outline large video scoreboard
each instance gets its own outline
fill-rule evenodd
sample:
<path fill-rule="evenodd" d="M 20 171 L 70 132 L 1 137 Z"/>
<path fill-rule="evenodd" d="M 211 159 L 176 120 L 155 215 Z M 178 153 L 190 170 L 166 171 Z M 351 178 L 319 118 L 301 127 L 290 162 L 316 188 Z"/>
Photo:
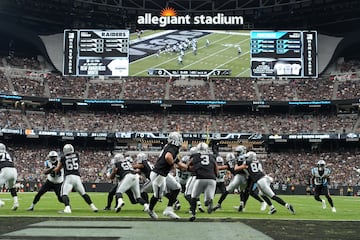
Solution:
<path fill-rule="evenodd" d="M 63 73 L 64 75 L 85 76 L 128 76 L 129 72 L 129 30 L 83 30 L 64 30 L 64 54 Z"/>
<path fill-rule="evenodd" d="M 292 78 L 311 77 L 318 77 L 317 35 L 317 31 L 250 31 L 251 77 L 267 78 L 278 77 Z"/>

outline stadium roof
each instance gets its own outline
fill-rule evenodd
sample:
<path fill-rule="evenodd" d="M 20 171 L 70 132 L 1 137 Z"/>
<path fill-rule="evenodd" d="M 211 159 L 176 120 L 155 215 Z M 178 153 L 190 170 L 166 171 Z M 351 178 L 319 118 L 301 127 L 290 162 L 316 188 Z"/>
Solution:
<path fill-rule="evenodd" d="M 40 34 L 48 34 L 62 31 L 67 28 L 112 28 L 135 27 L 136 16 L 148 12 L 159 14 L 161 10 L 167 7 L 173 7 L 178 14 L 199 14 L 214 15 L 219 12 L 229 15 L 240 15 L 244 17 L 244 27 L 259 29 L 313 29 L 332 34 L 338 35 L 358 29 L 360 25 L 360 0 L 354 0 L 230 0 L 167 0 L 94 0 L 2 0 L 0 4 L 0 20 L 3 24 L 7 21 L 19 24 L 35 31 Z"/>

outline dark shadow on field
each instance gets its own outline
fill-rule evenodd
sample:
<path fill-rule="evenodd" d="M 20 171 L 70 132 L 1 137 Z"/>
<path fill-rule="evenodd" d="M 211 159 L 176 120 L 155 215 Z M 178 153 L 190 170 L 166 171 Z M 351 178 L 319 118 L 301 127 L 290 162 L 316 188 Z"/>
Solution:
<path fill-rule="evenodd" d="M 213 222 L 224 222 L 225 225 L 228 222 L 240 222 L 249 226 L 259 231 L 276 240 L 285 240 L 289 239 L 300 240 L 309 239 L 314 240 L 348 240 L 359 239 L 359 234 L 358 229 L 359 225 L 359 221 L 308 221 L 304 220 L 300 221 L 294 220 L 275 220 L 253 219 L 205 219 L 203 218 L 198 221 L 204 222 L 208 221 L 210 225 Z M 75 220 L 99 221 L 99 218 L 86 218 L 70 217 L 62 218 L 16 217 L 0 217 L 0 239 L 10 239 L 12 238 L 2 236 L 3 234 L 26 228 L 28 225 L 44 221 L 53 220 L 51 221 L 59 220 L 64 221 L 69 220 L 74 221 Z M 121 218 L 121 221 L 153 221 L 147 218 L 143 218 L 131 219 Z M 105 221 L 119 221 L 119 219 L 113 218 L 100 218 Z M 179 220 L 175 220 L 180 224 L 183 222 L 187 222 L 187 219 L 183 219 Z M 227 239 L 232 239 L 231 233 L 230 231 L 228 236 L 223 236 Z M 158 222 L 165 221 L 172 221 L 167 219 L 159 219 Z M 64 239 L 55 236 L 51 240 Z M 35 239 L 32 237 L 25 237 L 22 239 Z M 82 238 L 72 238 L 75 239 L 84 239 Z"/>

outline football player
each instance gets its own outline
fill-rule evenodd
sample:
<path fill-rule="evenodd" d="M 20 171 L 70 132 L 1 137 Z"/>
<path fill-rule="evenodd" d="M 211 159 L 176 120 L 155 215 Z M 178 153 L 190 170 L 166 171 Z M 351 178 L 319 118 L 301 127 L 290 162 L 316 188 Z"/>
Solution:
<path fill-rule="evenodd" d="M 63 204 L 63 201 L 61 195 L 61 186 L 63 182 L 64 178 L 64 170 L 62 169 L 58 172 L 56 173 L 52 170 L 57 166 L 59 157 L 57 152 L 55 151 L 50 151 L 45 162 L 45 167 L 44 174 L 47 175 L 47 179 L 38 192 L 35 196 L 32 203 L 28 209 L 26 210 L 31 211 L 33 211 L 35 206 L 42 196 L 43 195 L 47 192 L 51 190 L 53 190 L 56 195 L 59 202 Z"/>
<path fill-rule="evenodd" d="M 138 153 L 136 157 L 136 161 L 134 165 L 133 166 L 136 172 L 142 176 L 145 180 L 145 182 L 141 188 L 140 191 L 141 197 L 147 202 L 145 203 L 149 203 L 148 193 L 152 192 L 152 188 L 150 178 L 150 174 L 154 166 L 148 159 L 148 155 L 145 153 Z"/>
<path fill-rule="evenodd" d="M 245 189 L 247 185 L 247 175 L 245 171 L 235 171 L 234 169 L 236 164 L 243 161 L 244 154 L 246 153 L 246 147 L 242 145 L 239 145 L 235 148 L 236 156 L 232 153 L 228 153 L 226 157 L 226 165 L 219 167 L 219 170 L 223 170 L 226 169 L 230 171 L 233 175 L 234 176 L 227 187 L 226 186 L 226 191 L 221 195 L 217 205 L 213 208 L 213 212 L 220 208 L 222 203 L 226 198 L 229 193 L 234 191 L 235 189 L 240 188 L 240 192 L 245 190 Z M 240 202 L 240 206 L 239 209 L 241 208 L 243 209 L 244 204 Z"/>
<path fill-rule="evenodd" d="M 151 199 L 148 212 L 151 218 L 155 219 L 158 218 L 157 214 L 153 211 L 156 204 L 163 196 L 166 188 L 170 191 L 168 195 L 168 204 L 166 208 L 163 212 L 163 215 L 170 217 L 170 218 L 179 219 L 180 217 L 174 213 L 173 206 L 181 189 L 181 185 L 176 181 L 175 177 L 169 174 L 170 170 L 176 165 L 176 166 L 184 169 L 188 168 L 186 164 L 180 162 L 180 161 L 177 157 L 178 153 L 183 141 L 181 134 L 177 132 L 171 132 L 168 136 L 167 143 L 162 150 L 158 159 L 150 175 L 153 191 L 153 195 Z"/>
<path fill-rule="evenodd" d="M 215 156 L 209 151 L 208 146 L 205 142 L 200 142 L 197 146 L 198 153 L 192 155 L 189 161 L 188 165 L 189 169 L 193 172 L 196 178 L 192 191 L 191 196 L 191 203 L 190 208 L 192 216 L 188 219 L 193 222 L 196 218 L 196 203 L 201 193 L 204 193 L 204 202 L 208 209 L 208 214 L 212 213 L 213 209 L 213 198 L 215 194 L 216 188 L 216 178 L 218 174 L 218 169 Z"/>
<path fill-rule="evenodd" d="M 17 179 L 17 171 L 14 165 L 13 159 L 6 149 L 6 145 L 2 143 L 0 143 L 0 186 L 2 186 L 5 184 L 6 189 L 8 189 L 11 194 L 13 198 L 13 205 L 12 210 L 17 210 L 19 206 L 18 198 L 15 186 Z M 0 207 L 4 206 L 5 204 L 1 199 L 0 202 Z"/>
<path fill-rule="evenodd" d="M 265 195 L 274 200 L 280 204 L 284 206 L 293 214 L 295 214 L 295 210 L 294 210 L 293 206 L 287 203 L 273 192 L 270 185 L 273 180 L 271 177 L 264 174 L 261 162 L 257 159 L 256 152 L 250 151 L 245 154 L 243 164 L 235 166 L 235 171 L 246 170 L 246 171 L 253 182 L 257 184 L 258 189 Z M 269 214 L 274 214 L 276 211 L 275 207 L 271 204 Z"/>
<path fill-rule="evenodd" d="M 117 175 L 119 181 L 117 186 L 116 193 L 117 205 L 114 212 L 120 212 L 125 203 L 123 199 L 123 195 L 126 191 L 131 190 L 134 195 L 136 202 L 142 204 L 147 210 L 148 205 L 145 200 L 141 198 L 140 194 L 139 175 L 135 171 L 129 158 L 125 158 L 122 154 L 119 153 L 114 156 L 115 163 L 112 169 L 112 172 L 109 179 L 114 179 Z"/>
<path fill-rule="evenodd" d="M 326 162 L 323 160 L 319 160 L 317 163 L 317 167 L 312 168 L 311 171 L 311 182 L 312 186 L 316 186 L 314 188 L 314 197 L 316 201 L 322 202 L 322 206 L 324 210 L 326 208 L 326 204 L 325 200 L 321 199 L 319 195 L 323 193 L 327 199 L 331 207 L 333 213 L 337 212 L 336 211 L 336 207 L 335 209 L 334 204 L 329 192 L 328 185 L 330 182 L 331 169 L 327 167 L 326 166 Z"/>
<path fill-rule="evenodd" d="M 70 200 L 68 196 L 70 192 L 74 189 L 82 196 L 85 201 L 91 208 L 94 212 L 98 212 L 98 208 L 94 205 L 90 197 L 86 192 L 83 184 L 80 177 L 80 160 L 79 155 L 74 149 L 73 145 L 69 144 L 65 144 L 63 147 L 63 154 L 60 159 L 57 165 L 53 170 L 57 175 L 63 167 L 64 171 L 64 181 L 62 185 L 61 193 L 63 202 L 66 208 L 60 213 L 65 213 L 69 214 L 73 211 L 70 206 Z"/>

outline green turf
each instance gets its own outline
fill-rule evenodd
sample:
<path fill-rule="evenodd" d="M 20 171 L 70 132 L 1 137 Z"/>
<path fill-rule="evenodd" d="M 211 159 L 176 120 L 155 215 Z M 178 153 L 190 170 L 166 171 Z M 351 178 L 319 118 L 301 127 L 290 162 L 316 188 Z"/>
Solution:
<path fill-rule="evenodd" d="M 332 213 L 328 203 L 327 209 L 322 209 L 321 203 L 315 201 L 313 196 L 300 196 L 286 195 L 280 196 L 286 201 L 292 204 L 296 211 L 296 215 L 292 215 L 287 209 L 274 202 L 274 204 L 278 211 L 273 215 L 268 215 L 267 212 L 260 212 L 260 204 L 255 200 L 250 198 L 246 207 L 246 211 L 240 213 L 233 207 L 239 205 L 239 195 L 230 194 L 223 203 L 222 208 L 212 214 L 204 213 L 199 213 L 197 218 L 228 218 L 251 219 L 269 219 L 316 220 L 335 220 L 354 221 L 359 219 L 360 211 L 359 207 L 360 199 L 356 197 L 338 196 L 333 196 L 333 198 L 337 212 Z M 35 193 L 19 193 L 19 200 L 20 206 L 17 211 L 11 211 L 12 204 L 12 200 L 9 193 L 1 193 L 0 197 L 6 204 L 0 211 L 0 216 L 22 216 L 65 217 L 70 215 L 59 214 L 58 211 L 63 209 L 63 205 L 58 202 L 53 192 L 49 192 L 44 195 L 36 206 L 33 212 L 26 211 L 32 201 L 33 197 Z M 113 211 L 102 211 L 103 207 L 106 205 L 107 193 L 96 193 L 90 192 L 89 194 L 95 204 L 99 209 L 99 213 L 93 213 L 90 208 L 80 196 L 76 193 L 71 193 L 70 198 L 73 211 L 71 216 L 117 217 L 147 218 L 148 216 L 143 210 L 141 205 L 133 205 L 125 198 L 126 204 L 118 214 Z M 188 210 L 188 205 L 181 194 L 180 199 L 183 207 L 177 213 L 180 217 L 185 218 L 189 217 Z M 165 218 L 161 214 L 167 202 L 165 198 L 162 202 L 158 203 L 155 209 L 160 218 Z M 219 197 L 219 195 L 215 195 L 215 203 Z"/>
<path fill-rule="evenodd" d="M 131 63 L 130 66 L 130 76 L 147 76 L 147 70 L 151 68 L 161 68 L 169 70 L 179 69 L 192 70 L 230 69 L 232 72 L 231 77 L 250 77 L 250 56 L 249 52 L 250 48 L 250 40 L 249 31 L 239 31 L 229 31 L 215 32 L 198 39 L 198 50 L 197 55 L 194 55 L 191 50 L 186 51 L 185 56 L 183 61 L 184 65 L 179 67 L 177 60 L 177 54 L 164 53 L 159 56 L 153 55 L 146 57 Z M 239 45 L 241 46 L 242 52 L 241 56 L 239 58 L 237 50 Z M 206 39 L 209 39 L 210 43 L 209 47 L 205 46 Z"/>

